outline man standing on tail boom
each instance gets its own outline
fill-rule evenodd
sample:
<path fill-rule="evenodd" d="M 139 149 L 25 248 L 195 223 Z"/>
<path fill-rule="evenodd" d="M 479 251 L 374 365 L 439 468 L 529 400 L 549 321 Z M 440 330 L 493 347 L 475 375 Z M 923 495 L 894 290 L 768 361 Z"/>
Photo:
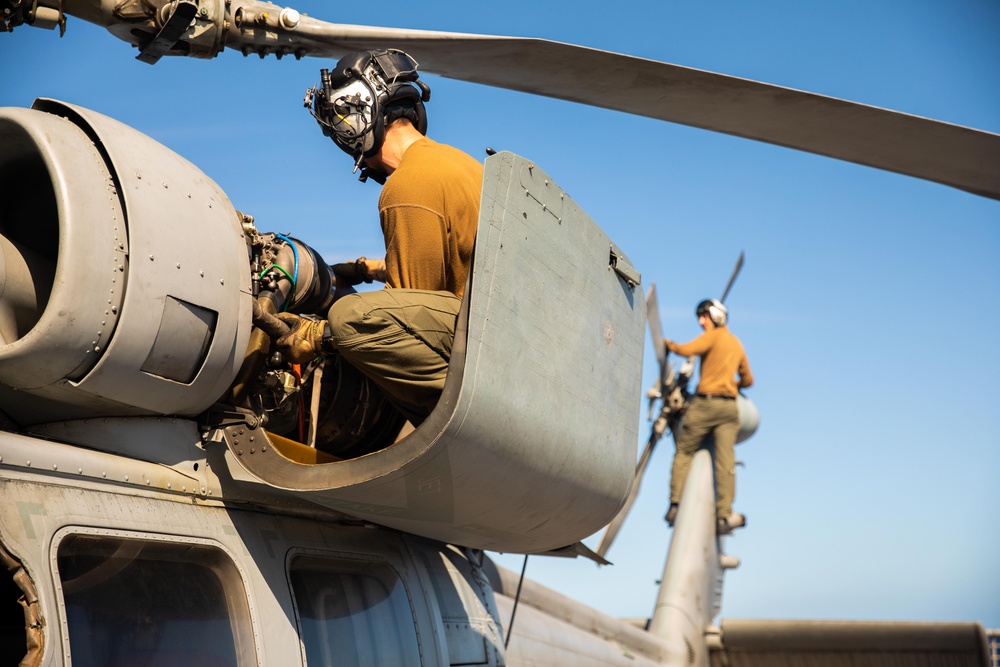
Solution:
<path fill-rule="evenodd" d="M 690 342 L 681 344 L 664 339 L 665 346 L 669 351 L 685 357 L 699 356 L 701 360 L 699 384 L 684 417 L 682 428 L 675 441 L 676 451 L 673 463 L 670 490 L 671 505 L 666 517 L 668 524 L 673 525 L 686 478 L 694 455 L 708 437 L 714 438 L 714 458 L 718 533 L 725 534 L 745 524 L 745 516 L 733 512 L 732 505 L 735 494 L 735 464 L 734 447 L 740 424 L 736 400 L 739 389 L 751 387 L 753 379 L 742 343 L 726 328 L 727 310 L 719 300 L 704 300 L 696 307 L 696 315 L 704 333 Z"/>

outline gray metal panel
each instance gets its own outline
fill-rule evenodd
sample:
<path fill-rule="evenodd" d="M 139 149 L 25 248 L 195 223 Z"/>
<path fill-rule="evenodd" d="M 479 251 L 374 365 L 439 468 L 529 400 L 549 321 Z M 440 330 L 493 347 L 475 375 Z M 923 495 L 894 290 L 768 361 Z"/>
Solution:
<path fill-rule="evenodd" d="M 509 552 L 540 552 L 574 543 L 605 525 L 620 507 L 630 489 L 636 453 L 645 305 L 640 291 L 632 288 L 609 266 L 611 241 L 536 165 L 503 152 L 486 160 L 483 197 L 471 286 L 462 309 L 447 384 L 436 410 L 411 436 L 385 450 L 354 460 L 309 466 L 293 462 L 231 430 L 228 441 L 238 460 L 255 476 L 278 487 L 299 491 L 314 502 L 392 527 L 450 543 Z"/>
<path fill-rule="evenodd" d="M 502 665 L 503 635 L 492 589 L 481 568 L 477 567 L 454 547 L 441 547 L 439 551 L 427 549 L 420 551 L 425 571 L 430 579 L 445 635 L 450 665 Z"/>
<path fill-rule="evenodd" d="M 167 295 L 163 302 L 163 310 L 159 318 L 159 325 L 153 345 L 140 370 L 144 372 L 189 385 L 203 365 L 215 330 L 215 312 Z"/>
<path fill-rule="evenodd" d="M 511 667 L 650 667 L 667 664 L 635 651 L 627 644 L 619 641 L 619 637 L 602 635 L 599 628 L 583 628 L 559 617 L 550 615 L 534 607 L 522 603 L 517 607 L 516 616 L 506 654 L 506 666 Z M 498 596 L 496 601 L 503 619 L 509 619 L 513 613 L 514 599 L 504 596 Z M 676 667 L 682 667 L 683 663 L 676 663 Z"/>
<path fill-rule="evenodd" d="M 43 665 L 69 665 L 67 624 L 58 587 L 55 553 L 59 536 L 70 532 L 128 537 L 174 543 L 210 544 L 224 550 L 241 572 L 250 610 L 258 659 L 249 665 L 300 665 L 300 635 L 296 632 L 294 604 L 289 590 L 286 560 L 290 554 L 300 553 L 362 559 L 389 565 L 399 574 L 407 588 L 421 643 L 420 651 L 425 665 L 445 665 L 447 654 L 437 610 L 420 585 L 423 567 L 412 558 L 425 552 L 421 562 L 431 559 L 438 547 L 390 531 L 343 525 L 331 516 L 312 517 L 294 516 L 273 507 L 266 513 L 202 498 L 197 502 L 151 487 L 136 485 L 126 488 L 111 479 L 118 470 L 153 469 L 153 465 L 79 448 L 0 432 L 0 544 L 23 564 L 27 575 L 38 588 L 40 614 L 46 621 Z M 107 478 L 82 477 L 60 465 L 56 472 L 48 461 L 59 452 L 74 456 L 83 468 L 109 470 Z M 157 434 L 177 441 L 186 428 L 176 419 L 169 433 Z M 46 457 L 25 468 L 21 454 L 33 451 Z M 130 437 L 140 433 L 144 427 L 136 421 Z M 117 458 L 121 467 L 107 467 L 108 462 Z M 11 466 L 15 451 L 21 466 Z"/>
<path fill-rule="evenodd" d="M 737 435 L 736 444 L 739 444 L 751 438 L 756 432 L 759 427 L 760 421 L 759 412 L 753 402 L 741 393 L 736 396 L 737 405 L 740 422 L 740 427 Z"/>
<path fill-rule="evenodd" d="M 52 100 L 37 100 L 32 111 L 11 109 L 0 112 L 0 168 L 6 175 L 19 158 L 32 168 L 12 186 L 29 191 L 35 203 L 20 215 L 7 216 L 1 233 L 16 240 L 42 224 L 52 227 L 50 243 L 59 251 L 51 291 L 33 327 L 0 347 L 0 396 L 0 403 L 24 424 L 77 417 L 148 414 L 196 415 L 213 403 L 229 385 L 242 362 L 251 329 L 251 303 L 246 247 L 238 215 L 220 188 L 192 164 L 143 134 L 100 114 Z M 4 256 L 19 249 L 17 243 L 4 243 Z M 23 260 L 10 265 L 23 275 Z M 13 298 L 24 298 L 24 287 Z M 11 261 L 4 259 L 0 274 Z"/>
<path fill-rule="evenodd" d="M 505 624 L 505 631 L 513 630 L 512 641 L 516 641 L 523 628 L 524 619 L 520 612 L 526 607 L 531 607 L 558 621 L 566 623 L 595 636 L 620 648 L 622 653 L 634 658 L 638 656 L 661 664 L 667 655 L 666 642 L 628 621 L 610 616 L 550 589 L 529 579 L 521 580 L 517 573 L 498 566 L 489 561 L 487 571 L 498 600 L 514 600 L 519 590 L 518 611 L 512 626 L 509 613 L 502 617 Z M 567 646 L 572 646 L 573 636 L 564 634 L 559 638 L 566 641 Z M 530 654 L 540 664 L 554 664 L 541 659 L 538 655 Z"/>
<path fill-rule="evenodd" d="M 206 408 L 226 390 L 239 368 L 249 339 L 251 310 L 246 248 L 237 213 L 222 190 L 194 165 L 150 138 L 117 121 L 87 109 L 48 100 L 38 100 L 35 107 L 70 115 L 98 138 L 114 170 L 126 208 L 130 254 L 127 284 L 118 328 L 102 359 L 80 383 L 81 389 L 163 414 L 194 415 Z M 213 342 L 199 374 L 189 385 L 139 371 L 147 362 L 160 326 L 160 318 L 150 315 L 163 312 L 165 300 L 172 297 L 217 313 Z M 176 233 L 180 221 L 198 221 L 196 237 Z M 122 368 L 135 369 L 126 382 L 122 379 Z"/>

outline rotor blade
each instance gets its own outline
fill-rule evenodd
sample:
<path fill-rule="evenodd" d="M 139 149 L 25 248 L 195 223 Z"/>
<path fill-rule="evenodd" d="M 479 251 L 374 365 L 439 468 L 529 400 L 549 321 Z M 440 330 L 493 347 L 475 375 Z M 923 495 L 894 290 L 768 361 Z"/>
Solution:
<path fill-rule="evenodd" d="M 637 497 L 646 467 L 651 457 L 652 452 L 661 436 L 654 428 L 637 465 L 633 482 L 628 498 L 618 513 L 608 525 L 596 552 L 601 558 L 605 557 L 627 517 L 629 512 Z"/>
<path fill-rule="evenodd" d="M 646 299 L 648 325 L 660 370 L 660 383 L 662 384 L 665 373 L 667 356 L 658 309 L 658 304 L 656 296 L 656 288 L 655 283 L 651 283 Z"/>
<path fill-rule="evenodd" d="M 720 300 L 723 304 L 738 275 L 742 268 L 744 261 L 744 253 L 742 250 L 741 253 L 736 264 L 733 272 L 728 282 Z"/>
<path fill-rule="evenodd" d="M 987 197 L 1000 199 L 1000 135 L 838 99 L 735 77 L 586 47 L 544 40 L 332 24 L 304 16 L 292 33 L 297 54 L 336 58 L 354 50 L 395 47 L 414 55 L 423 71 L 447 77 L 626 112 L 784 146 L 945 184 Z M 239 50 L 255 39 L 255 31 L 229 32 L 227 44 Z"/>

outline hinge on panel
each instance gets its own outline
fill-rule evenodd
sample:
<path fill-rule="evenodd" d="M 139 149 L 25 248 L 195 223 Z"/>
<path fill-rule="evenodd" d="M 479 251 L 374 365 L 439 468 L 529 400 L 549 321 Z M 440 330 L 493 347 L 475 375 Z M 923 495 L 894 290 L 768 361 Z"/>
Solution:
<path fill-rule="evenodd" d="M 612 269 L 632 288 L 641 282 L 641 274 L 630 263 L 622 251 L 612 243 L 610 247 L 609 266 Z"/>

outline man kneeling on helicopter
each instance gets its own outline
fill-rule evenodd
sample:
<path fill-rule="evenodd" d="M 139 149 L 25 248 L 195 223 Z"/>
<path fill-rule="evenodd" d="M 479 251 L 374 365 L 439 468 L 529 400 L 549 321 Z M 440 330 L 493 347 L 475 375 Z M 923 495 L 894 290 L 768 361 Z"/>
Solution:
<path fill-rule="evenodd" d="M 379 386 L 399 410 L 415 425 L 423 421 L 437 403 L 446 377 L 458 312 L 469 272 L 478 220 L 484 166 L 466 153 L 426 137 L 427 119 L 424 104 L 430 98 L 430 88 L 418 78 L 416 61 L 400 50 L 354 52 L 341 59 L 332 71 L 321 70 L 322 87 L 309 90 L 305 100 L 326 135 L 351 156 L 363 182 L 371 178 L 384 185 L 377 205 L 385 243 L 385 259 L 360 258 L 354 263 L 334 266 L 334 272 L 351 283 L 384 281 L 385 290 L 350 294 L 334 302 L 323 320 L 316 321 L 286 313 L 278 315 L 292 330 L 277 341 L 278 349 L 292 362 L 302 363 L 334 350 Z"/>

